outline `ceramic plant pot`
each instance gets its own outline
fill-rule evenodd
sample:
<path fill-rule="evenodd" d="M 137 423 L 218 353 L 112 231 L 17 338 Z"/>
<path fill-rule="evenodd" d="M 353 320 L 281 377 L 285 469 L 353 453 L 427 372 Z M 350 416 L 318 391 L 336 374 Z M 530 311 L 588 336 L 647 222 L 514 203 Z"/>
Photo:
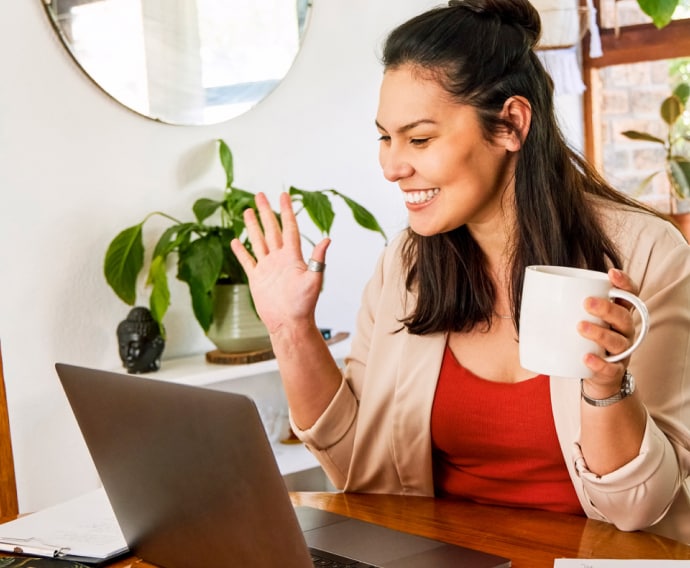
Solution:
<path fill-rule="evenodd" d="M 248 285 L 244 284 L 235 284 L 217 283 L 214 289 L 214 302 L 213 321 L 209 330 L 207 336 L 221 352 L 230 353 L 243 353 L 267 349 L 271 346 L 267 329 L 256 313 L 252 301 Z"/>

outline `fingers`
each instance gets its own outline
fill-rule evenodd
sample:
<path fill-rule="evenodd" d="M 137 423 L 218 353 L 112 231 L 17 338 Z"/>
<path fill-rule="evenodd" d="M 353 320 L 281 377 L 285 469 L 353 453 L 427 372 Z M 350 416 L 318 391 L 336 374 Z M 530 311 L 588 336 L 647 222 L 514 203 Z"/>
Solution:
<path fill-rule="evenodd" d="M 588 354 L 584 361 L 586 366 L 594 373 L 594 377 L 588 382 L 598 384 L 603 387 L 613 387 L 614 392 L 620 382 L 627 366 L 627 362 L 610 363 L 599 357 L 593 354 Z M 600 398 L 606 398 L 606 396 L 601 396 Z"/>
<path fill-rule="evenodd" d="M 253 209 L 248 209 L 244 211 L 243 216 L 246 227 L 248 239 L 251 244 L 252 249 L 257 259 L 263 258 L 268 254 L 269 250 L 268 246 L 264 238 L 264 234 L 255 213 Z M 234 246 L 232 251 L 235 251 Z"/>
<path fill-rule="evenodd" d="M 578 329 L 580 335 L 595 342 L 608 354 L 618 354 L 628 349 L 632 343 L 634 328 L 630 312 L 622 306 L 610 301 L 597 298 L 590 298 L 585 302 L 589 312 L 607 322 L 606 317 L 623 321 L 618 328 L 611 327 L 587 321 L 579 322 Z M 590 352 L 584 359 L 584 364 L 594 373 L 591 381 L 608 391 L 620 384 L 621 378 L 628 364 L 629 358 L 614 363 L 607 361 L 601 356 Z M 613 312 L 623 312 L 622 316 L 613 318 L 609 316 L 602 317 L 605 313 L 609 314 L 612 308 L 600 306 L 600 301 L 614 307 Z"/>
<path fill-rule="evenodd" d="M 624 351 L 632 344 L 632 339 L 634 336 L 634 327 L 630 313 L 621 306 L 618 306 L 626 313 L 625 317 L 620 319 L 627 319 L 630 323 L 626 323 L 616 327 L 603 326 L 589 321 L 581 321 L 578 325 L 578 330 L 582 336 L 593 341 L 604 349 L 608 353 L 615 355 Z M 614 302 L 608 302 L 610 305 Z"/>
<path fill-rule="evenodd" d="M 253 209 L 244 210 L 244 219 L 247 231 L 247 235 L 253 251 L 257 259 L 265 257 L 273 250 L 280 250 L 286 242 L 299 249 L 299 233 L 290 197 L 287 193 L 281 193 L 280 202 L 282 228 L 265 194 L 260 192 L 256 194 L 255 200 L 258 212 L 258 217 Z"/>
<path fill-rule="evenodd" d="M 635 327 L 629 303 L 624 301 L 611 301 L 607 298 L 591 297 L 585 300 L 584 307 L 588 313 L 604 322 L 600 324 L 587 321 L 579 322 L 578 329 L 580 335 L 596 343 L 609 354 L 614 355 L 621 353 L 626 350 L 632 345 L 635 334 Z M 594 354 L 588 354 L 585 359 L 585 364 L 597 375 L 603 379 L 613 379 L 615 383 L 622 375 L 628 363 L 628 359 L 613 364 Z M 608 273 L 609 279 L 614 287 L 637 294 L 637 287 L 627 274 L 617 269 L 611 269 Z"/>
<path fill-rule="evenodd" d="M 604 322 L 604 326 L 589 322 L 580 322 L 579 327 L 580 334 L 598 344 L 611 354 L 617 354 L 626 350 L 631 344 L 635 334 L 635 328 L 629 303 L 624 301 L 618 302 L 612 302 L 608 298 L 590 297 L 585 300 L 584 306 L 588 313 Z M 611 282 L 614 287 L 636 294 L 637 287 L 626 273 L 617 269 L 610 269 L 608 275 Z"/>
<path fill-rule="evenodd" d="M 629 276 L 619 269 L 610 269 L 608 272 L 609 279 L 613 287 L 622 290 L 629 292 L 635 295 L 638 293 L 638 288 Z M 620 305 L 624 306 L 629 309 L 633 306 L 625 300 L 618 298 L 614 301 Z"/>
<path fill-rule="evenodd" d="M 247 231 L 247 235 L 253 251 L 257 259 L 265 257 L 271 249 L 281 248 L 282 244 L 282 238 L 280 235 L 280 228 L 274 215 L 267 198 L 264 193 L 256 193 L 255 201 L 261 222 L 260 224 L 254 210 L 249 208 L 244 211 L 243 215 Z"/>
<path fill-rule="evenodd" d="M 279 224 L 267 198 L 262 192 L 256 194 L 255 200 L 263 229 L 264 243 L 268 251 L 282 248 L 283 244 L 283 239 L 281 229 Z"/>
<path fill-rule="evenodd" d="M 319 262 L 325 263 L 326 252 L 331 242 L 330 238 L 325 238 L 315 246 L 311 254 L 311 258 Z"/>
<path fill-rule="evenodd" d="M 609 354 L 616 354 L 625 351 L 631 344 L 635 334 L 635 329 L 632 315 L 628 308 L 604 298 L 590 297 L 585 302 L 585 308 L 589 314 L 603 321 L 604 325 L 586 321 L 580 322 L 578 329 L 581 335 L 595 342 L 605 349 Z"/>
<path fill-rule="evenodd" d="M 256 266 L 256 262 L 250 253 L 246 249 L 242 243 L 239 239 L 236 238 L 231 241 L 230 245 L 231 249 L 237 258 L 244 271 L 249 274 L 251 270 Z"/>
<path fill-rule="evenodd" d="M 614 287 L 628 291 L 634 294 L 638 293 L 637 287 L 630 277 L 626 273 L 621 270 L 612 268 L 608 272 L 609 279 Z"/>
<path fill-rule="evenodd" d="M 280 224 L 266 196 L 259 191 L 255 198 L 258 216 L 252 208 L 245 210 L 243 214 L 248 237 L 255 260 L 238 239 L 233 240 L 231 247 L 245 271 L 248 272 L 254 268 L 257 263 L 275 251 L 283 250 L 288 254 L 283 258 L 291 258 L 297 265 L 302 264 L 306 271 L 306 263 L 302 262 L 301 238 L 291 198 L 286 192 L 280 194 Z M 320 262 L 325 262 L 326 251 L 331 242 L 329 238 L 325 238 L 313 248 L 312 258 Z"/>

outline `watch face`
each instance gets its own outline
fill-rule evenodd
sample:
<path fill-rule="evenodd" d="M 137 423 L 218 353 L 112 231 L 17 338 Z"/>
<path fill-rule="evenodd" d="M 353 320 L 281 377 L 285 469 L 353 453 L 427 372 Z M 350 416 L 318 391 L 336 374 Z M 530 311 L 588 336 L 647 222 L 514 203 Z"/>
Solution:
<path fill-rule="evenodd" d="M 627 370 L 624 376 L 623 381 L 621 387 L 621 391 L 628 395 L 632 394 L 635 390 L 635 380 L 632 374 L 630 374 Z"/>

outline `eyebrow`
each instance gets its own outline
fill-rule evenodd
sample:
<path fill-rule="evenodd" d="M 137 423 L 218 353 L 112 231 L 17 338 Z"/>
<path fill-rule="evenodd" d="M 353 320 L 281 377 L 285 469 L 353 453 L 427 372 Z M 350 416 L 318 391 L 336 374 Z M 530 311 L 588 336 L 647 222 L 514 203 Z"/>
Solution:
<path fill-rule="evenodd" d="M 437 123 L 436 121 L 429 119 L 419 119 L 421 120 L 414 121 L 398 128 L 396 132 L 401 134 L 413 129 L 418 126 L 423 124 L 427 124 L 436 125 Z M 375 123 L 378 129 L 387 132 L 387 130 L 375 119 Z"/>

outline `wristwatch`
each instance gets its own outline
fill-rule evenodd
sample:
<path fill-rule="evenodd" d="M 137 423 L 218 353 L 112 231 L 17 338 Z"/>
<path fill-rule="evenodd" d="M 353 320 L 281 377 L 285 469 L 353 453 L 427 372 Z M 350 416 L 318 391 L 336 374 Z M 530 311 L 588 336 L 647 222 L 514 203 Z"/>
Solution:
<path fill-rule="evenodd" d="M 604 399 L 594 399 L 588 396 L 584 390 L 584 379 L 581 379 L 581 396 L 584 401 L 592 406 L 601 407 L 609 406 L 618 402 L 631 395 L 635 392 L 635 380 L 632 374 L 626 369 L 626 370 L 622 379 L 620 391 L 612 396 Z"/>

